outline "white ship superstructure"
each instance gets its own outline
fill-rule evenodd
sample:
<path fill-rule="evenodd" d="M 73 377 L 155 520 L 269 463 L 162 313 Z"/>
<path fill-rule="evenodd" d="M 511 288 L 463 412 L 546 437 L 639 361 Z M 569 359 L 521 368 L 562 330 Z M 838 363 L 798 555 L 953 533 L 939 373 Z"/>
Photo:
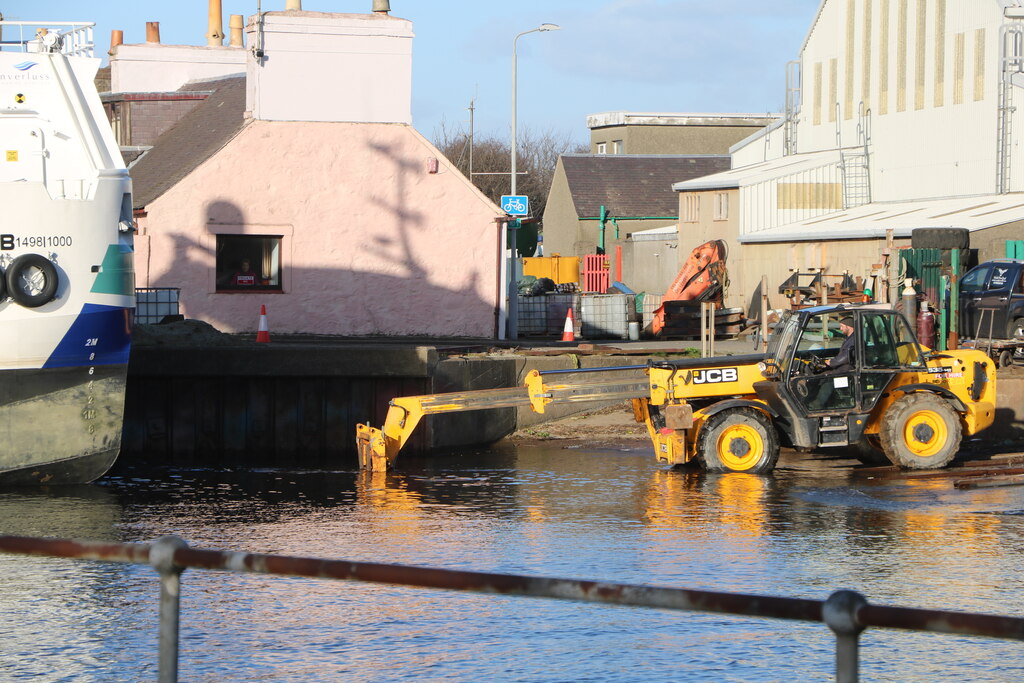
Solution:
<path fill-rule="evenodd" d="M 0 22 L 3 37 L 0 55 L 0 177 L 0 345 L 0 484 L 85 482 L 102 475 L 114 463 L 120 446 L 133 299 L 131 183 L 93 83 L 100 61 L 92 56 L 91 24 Z"/>

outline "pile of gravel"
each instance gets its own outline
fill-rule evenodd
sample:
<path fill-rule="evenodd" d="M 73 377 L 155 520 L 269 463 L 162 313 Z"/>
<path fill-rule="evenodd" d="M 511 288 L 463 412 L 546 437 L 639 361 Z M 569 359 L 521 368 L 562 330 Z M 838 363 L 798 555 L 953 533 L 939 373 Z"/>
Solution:
<path fill-rule="evenodd" d="M 159 324 L 139 324 L 134 327 L 132 337 L 132 345 L 137 346 L 194 346 L 199 347 L 236 345 L 240 343 L 239 337 L 221 332 L 208 323 L 200 320 L 190 319 Z"/>

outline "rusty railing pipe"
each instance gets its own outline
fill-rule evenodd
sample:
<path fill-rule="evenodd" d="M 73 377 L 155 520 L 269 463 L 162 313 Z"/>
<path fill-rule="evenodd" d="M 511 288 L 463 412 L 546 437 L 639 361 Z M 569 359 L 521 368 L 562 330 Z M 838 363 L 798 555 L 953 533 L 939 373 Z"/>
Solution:
<path fill-rule="evenodd" d="M 890 628 L 1024 641 L 1024 619 L 1005 616 L 871 605 L 862 594 L 851 591 L 837 591 L 824 601 L 808 599 L 703 591 L 642 585 L 466 571 L 302 557 L 195 549 L 176 537 L 164 537 L 151 545 L 89 542 L 0 535 L 0 552 L 152 565 L 161 575 L 160 635 L 160 683 L 175 681 L 177 674 L 179 613 L 180 609 L 180 575 L 185 568 L 193 568 L 379 583 L 417 587 L 677 610 L 824 623 L 836 634 L 836 681 L 851 683 L 858 681 L 859 636 L 867 627 Z"/>

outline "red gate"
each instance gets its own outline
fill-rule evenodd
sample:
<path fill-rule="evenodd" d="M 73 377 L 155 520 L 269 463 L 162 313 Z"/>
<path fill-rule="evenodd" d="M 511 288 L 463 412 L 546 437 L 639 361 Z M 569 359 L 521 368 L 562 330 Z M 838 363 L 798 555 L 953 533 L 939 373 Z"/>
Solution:
<path fill-rule="evenodd" d="M 609 258 L 605 255 L 597 254 L 584 255 L 583 280 L 583 292 L 589 292 L 606 293 L 610 286 Z"/>

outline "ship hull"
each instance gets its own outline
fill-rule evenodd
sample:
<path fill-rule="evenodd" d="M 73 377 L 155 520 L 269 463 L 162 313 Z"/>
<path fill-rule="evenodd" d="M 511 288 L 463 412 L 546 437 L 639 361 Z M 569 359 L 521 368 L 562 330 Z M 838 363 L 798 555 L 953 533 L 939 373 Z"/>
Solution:
<path fill-rule="evenodd" d="M 127 365 L 0 371 L 0 481 L 0 485 L 73 484 L 93 481 L 109 470 L 120 452 Z"/>

